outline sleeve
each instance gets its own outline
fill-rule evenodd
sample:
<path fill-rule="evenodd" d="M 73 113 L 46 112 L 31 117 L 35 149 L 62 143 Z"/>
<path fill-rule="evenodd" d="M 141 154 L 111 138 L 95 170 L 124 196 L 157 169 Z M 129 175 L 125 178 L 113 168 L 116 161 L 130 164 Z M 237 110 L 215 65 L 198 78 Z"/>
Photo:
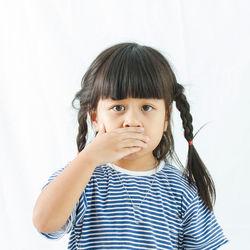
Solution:
<path fill-rule="evenodd" d="M 187 208 L 183 217 L 183 245 L 184 249 L 208 250 L 213 250 L 218 248 L 229 241 L 224 235 L 222 229 L 218 223 L 214 214 L 214 212 L 209 210 L 205 205 L 203 201 L 198 194 L 196 194 Z"/>
<path fill-rule="evenodd" d="M 52 233 L 48 233 L 48 234 L 38 231 L 40 234 L 49 239 L 59 239 L 63 237 L 66 233 L 70 233 L 72 229 L 75 224 L 81 222 L 83 216 L 87 206 L 87 202 L 85 194 L 85 192 L 84 190 L 79 200 L 76 204 L 73 210 L 66 223 L 58 230 Z M 42 187 L 42 190 L 44 190 L 46 186 L 60 174 L 71 162 L 71 161 L 67 163 L 66 166 L 58 170 L 50 176 L 47 183 Z"/>

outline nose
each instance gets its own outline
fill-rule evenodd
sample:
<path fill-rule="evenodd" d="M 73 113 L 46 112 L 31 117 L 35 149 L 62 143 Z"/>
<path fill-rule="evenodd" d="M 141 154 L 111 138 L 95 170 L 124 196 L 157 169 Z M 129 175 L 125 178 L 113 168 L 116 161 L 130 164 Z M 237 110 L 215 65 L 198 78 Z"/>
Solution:
<path fill-rule="evenodd" d="M 139 117 L 140 117 L 138 113 L 135 111 L 131 109 L 132 110 L 127 111 L 124 117 L 124 120 L 123 127 L 143 127 L 143 125 Z"/>

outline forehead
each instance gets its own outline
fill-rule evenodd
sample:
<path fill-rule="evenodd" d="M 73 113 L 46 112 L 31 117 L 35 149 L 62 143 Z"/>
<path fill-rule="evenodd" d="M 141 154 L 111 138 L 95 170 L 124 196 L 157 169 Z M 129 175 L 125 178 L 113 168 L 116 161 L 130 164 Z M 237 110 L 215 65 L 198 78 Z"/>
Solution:
<path fill-rule="evenodd" d="M 105 105 L 106 104 L 111 104 L 117 102 L 124 102 L 128 103 L 132 102 L 141 103 L 148 102 L 156 105 L 159 104 L 164 103 L 164 100 L 162 99 L 146 98 L 128 98 L 124 99 L 116 100 L 109 98 L 105 99 L 100 99 L 99 101 L 100 105 L 101 103 Z"/>

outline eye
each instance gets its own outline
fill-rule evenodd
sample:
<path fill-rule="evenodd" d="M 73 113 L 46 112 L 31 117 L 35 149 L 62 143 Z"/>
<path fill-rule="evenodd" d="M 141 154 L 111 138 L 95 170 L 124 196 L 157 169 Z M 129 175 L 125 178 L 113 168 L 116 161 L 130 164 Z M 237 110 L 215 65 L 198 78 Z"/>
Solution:
<path fill-rule="evenodd" d="M 152 106 L 148 105 L 144 105 L 143 107 L 150 107 L 152 110 Z M 148 109 L 147 108 L 147 110 L 148 110 Z"/>
<path fill-rule="evenodd" d="M 124 111 L 124 106 L 122 105 L 115 105 L 113 108 L 112 106 L 112 110 L 119 112 L 120 111 Z M 143 105 L 143 110 L 147 112 L 152 110 L 150 109 L 153 109 L 153 107 L 149 105 Z M 118 110 L 117 108 L 118 106 Z"/>
<path fill-rule="evenodd" d="M 120 105 L 116 105 L 111 109 L 114 109 L 115 107 L 125 107 L 121 105 Z M 120 108 L 117 108 L 119 109 L 114 111 L 121 111 Z"/>

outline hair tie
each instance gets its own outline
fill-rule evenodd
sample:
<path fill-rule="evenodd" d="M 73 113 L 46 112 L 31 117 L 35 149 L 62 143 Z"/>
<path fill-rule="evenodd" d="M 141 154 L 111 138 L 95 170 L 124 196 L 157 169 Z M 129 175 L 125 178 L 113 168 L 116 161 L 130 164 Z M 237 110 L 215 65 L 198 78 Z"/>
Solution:
<path fill-rule="evenodd" d="M 189 145 L 193 145 L 193 141 L 189 141 L 188 143 Z"/>

